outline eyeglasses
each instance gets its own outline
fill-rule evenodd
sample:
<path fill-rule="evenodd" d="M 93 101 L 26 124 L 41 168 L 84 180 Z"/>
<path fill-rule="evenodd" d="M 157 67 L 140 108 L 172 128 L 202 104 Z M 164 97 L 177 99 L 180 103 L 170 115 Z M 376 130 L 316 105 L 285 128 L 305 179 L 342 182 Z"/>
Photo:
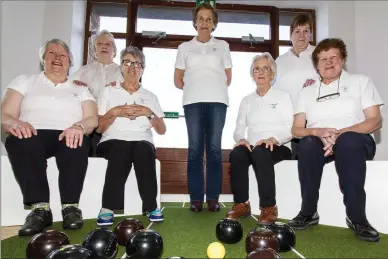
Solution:
<path fill-rule="evenodd" d="M 262 68 L 260 67 L 254 67 L 253 70 L 254 73 L 260 73 L 258 72 L 263 73 L 267 73 L 271 71 L 271 68 L 266 66 Z"/>
<path fill-rule="evenodd" d="M 136 68 L 143 68 L 143 64 L 139 62 L 136 61 L 124 60 L 123 59 L 122 63 L 124 66 L 131 67 L 132 65 Z"/>
<path fill-rule="evenodd" d="M 333 93 L 326 95 L 320 97 L 320 92 L 322 81 L 321 79 L 320 83 L 318 96 L 316 100 L 318 102 L 323 102 L 329 100 L 335 99 L 339 97 L 340 96 L 339 89 L 340 77 L 338 80 L 337 92 L 335 93 Z"/>

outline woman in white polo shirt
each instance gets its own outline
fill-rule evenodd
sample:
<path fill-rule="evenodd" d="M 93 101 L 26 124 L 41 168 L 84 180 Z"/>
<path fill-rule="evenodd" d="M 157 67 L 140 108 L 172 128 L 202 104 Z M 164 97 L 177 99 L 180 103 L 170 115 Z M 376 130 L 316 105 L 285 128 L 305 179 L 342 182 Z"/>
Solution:
<path fill-rule="evenodd" d="M 188 190 L 190 195 L 191 205 L 190 210 L 197 212 L 201 211 L 205 193 L 209 211 L 215 212 L 220 210 L 218 199 L 221 191 L 222 179 L 222 161 L 221 142 L 228 103 L 228 87 L 231 83 L 232 65 L 228 42 L 216 39 L 210 34 L 217 28 L 218 16 L 214 8 L 206 2 L 197 7 L 193 16 L 193 25 L 199 34 L 190 41 L 183 43 L 178 47 L 178 53 L 176 59 L 174 81 L 176 87 L 183 90 L 183 105 L 185 114 L 188 136 Z M 205 146 L 206 148 L 206 194 L 204 190 L 204 176 L 203 159 Z"/>
<path fill-rule="evenodd" d="M 295 105 L 298 95 L 301 89 L 309 85 L 313 81 L 318 79 L 318 75 L 312 64 L 311 57 L 315 46 L 310 45 L 313 26 L 313 22 L 309 16 L 305 14 L 300 14 L 295 17 L 291 23 L 290 28 L 290 35 L 292 46 L 286 53 L 278 57 L 276 60 L 278 71 L 276 79 L 275 87 L 284 90 L 290 94 L 294 105 Z M 291 144 L 294 160 L 297 156 L 296 151 L 296 147 L 299 140 L 297 139 L 293 139 Z"/>
<path fill-rule="evenodd" d="M 283 160 L 287 160 L 291 159 L 290 141 L 292 137 L 291 130 L 293 118 L 293 108 L 291 99 L 288 93 L 284 91 L 271 86 L 276 76 L 276 64 L 270 53 L 264 53 L 253 58 L 250 71 L 251 76 L 256 84 L 256 90 L 243 99 L 240 106 L 234 133 L 234 137 L 236 144 L 230 155 L 231 173 L 231 186 L 235 204 L 230 212 L 228 212 L 227 217 L 238 218 L 251 215 L 251 209 L 249 201 L 249 179 L 248 174 L 250 165 L 252 165 L 256 175 L 260 199 L 260 205 L 261 213 L 258 220 L 260 224 L 270 224 L 277 220 L 278 212 L 275 195 L 275 176 L 274 165 Z M 247 137 L 244 135 L 248 128 Z"/>
<path fill-rule="evenodd" d="M 91 37 L 91 55 L 96 59 L 83 66 L 72 75 L 73 79 L 78 80 L 87 85 L 87 86 L 94 97 L 97 100 L 101 92 L 102 92 L 106 85 L 120 77 L 121 77 L 121 73 L 120 66 L 114 62 L 114 58 L 117 54 L 117 49 L 113 35 L 108 30 L 103 30 Z M 89 151 L 89 156 L 93 157 L 97 156 L 96 149 L 101 138 L 101 134 L 99 134 L 94 131 L 90 136 L 91 142 L 91 147 Z"/>
<path fill-rule="evenodd" d="M 163 214 L 157 207 L 157 181 L 155 160 L 156 152 L 153 142 L 152 127 L 158 134 L 165 135 L 166 127 L 163 120 L 164 114 L 158 100 L 157 96 L 143 87 L 139 81 L 145 69 L 145 56 L 137 47 L 129 46 L 120 53 L 122 78 L 117 78 L 104 89 L 98 99 L 98 112 L 100 116 L 99 125 L 96 131 L 102 134 L 102 138 L 97 148 L 97 154 L 108 160 L 108 164 L 103 192 L 102 205 L 97 221 L 97 225 L 112 225 L 114 220 L 114 211 L 124 209 L 124 200 L 125 184 L 133 163 L 138 185 L 139 191 L 143 203 L 142 210 L 149 217 L 150 221 L 163 221 Z"/>
<path fill-rule="evenodd" d="M 89 138 L 84 135 L 91 133 L 98 124 L 97 107 L 94 99 L 87 87 L 75 84 L 68 77 L 69 68 L 73 65 L 73 58 L 68 46 L 62 40 L 54 39 L 45 43 L 40 51 L 40 60 L 44 71 L 36 75 L 25 75 L 17 77 L 8 86 L 2 101 L 2 127 L 9 135 L 6 140 L 5 145 L 16 179 L 21 188 L 24 204 L 32 207 L 31 213 L 27 216 L 26 221 L 19 231 L 19 236 L 32 235 L 41 232 L 52 223 L 52 214 L 49 204 L 49 189 L 46 172 L 48 158 L 55 156 L 59 173 L 59 188 L 62 205 L 63 225 L 64 229 L 80 229 L 83 225 L 82 214 L 78 206 L 88 163 Z"/>
<path fill-rule="evenodd" d="M 346 223 L 360 239 L 370 241 L 379 241 L 379 234 L 368 222 L 365 211 L 366 197 L 364 186 L 366 175 L 366 160 L 372 160 L 376 151 L 376 146 L 372 133 L 382 127 L 382 118 L 380 112 L 380 107 L 383 103 L 371 79 L 361 74 L 349 74 L 344 69 L 347 56 L 346 44 L 340 39 L 328 38 L 318 44 L 312 55 L 313 64 L 321 76 L 321 80 L 301 90 L 294 112 L 295 116 L 292 131 L 295 136 L 301 138 L 298 149 L 298 167 L 302 198 L 302 205 L 299 214 L 288 223 L 295 229 L 304 229 L 319 222 L 319 216 L 317 210 L 320 184 L 324 165 L 334 160 L 339 178 L 340 188 L 344 195 L 344 202 L 346 209 Z"/>

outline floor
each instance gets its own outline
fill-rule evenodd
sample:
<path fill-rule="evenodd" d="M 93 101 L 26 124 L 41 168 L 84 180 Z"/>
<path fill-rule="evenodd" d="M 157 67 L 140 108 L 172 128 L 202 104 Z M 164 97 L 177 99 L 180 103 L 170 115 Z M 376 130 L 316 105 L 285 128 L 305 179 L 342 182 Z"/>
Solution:
<path fill-rule="evenodd" d="M 0 234 L 1 240 L 3 240 L 10 237 L 15 236 L 16 236 L 20 227 L 21 226 L 11 226 L 9 227 L 1 227 L 0 230 Z"/>

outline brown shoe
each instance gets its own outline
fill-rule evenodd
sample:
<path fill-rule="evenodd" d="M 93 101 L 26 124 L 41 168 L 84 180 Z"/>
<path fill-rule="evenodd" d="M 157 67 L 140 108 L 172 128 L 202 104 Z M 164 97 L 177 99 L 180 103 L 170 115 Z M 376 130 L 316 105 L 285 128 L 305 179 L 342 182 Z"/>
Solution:
<path fill-rule="evenodd" d="M 232 208 L 227 214 L 226 217 L 231 218 L 237 219 L 249 216 L 251 215 L 251 209 L 249 201 L 248 203 L 236 203 Z"/>
<path fill-rule="evenodd" d="M 220 210 L 220 206 L 218 201 L 216 200 L 207 200 L 208 207 L 208 211 L 213 212 L 219 212 Z"/>
<path fill-rule="evenodd" d="M 276 205 L 272 206 L 274 207 L 267 207 L 261 208 L 261 213 L 258 219 L 258 223 L 261 224 L 265 225 L 273 223 L 277 220 L 278 214 L 278 210 Z"/>

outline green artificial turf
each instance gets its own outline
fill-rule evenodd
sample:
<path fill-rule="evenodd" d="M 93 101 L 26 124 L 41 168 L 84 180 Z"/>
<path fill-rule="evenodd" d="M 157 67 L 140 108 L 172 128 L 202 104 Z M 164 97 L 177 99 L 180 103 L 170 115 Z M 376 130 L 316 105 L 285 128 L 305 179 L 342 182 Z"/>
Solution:
<path fill-rule="evenodd" d="M 232 204 L 225 204 L 226 208 L 222 207 L 220 213 L 212 213 L 205 210 L 200 213 L 193 213 L 187 209 L 190 204 L 174 203 L 163 203 L 164 209 L 165 222 L 152 224 L 150 228 L 162 235 L 164 243 L 164 247 L 163 258 L 174 256 L 183 256 L 187 258 L 207 258 L 206 253 L 207 248 L 210 243 L 218 241 L 215 234 L 216 223 L 224 216 Z M 350 229 L 319 225 L 311 227 L 306 230 L 296 232 L 296 244 L 295 249 L 306 258 L 388 258 L 388 235 L 381 235 L 381 240 L 377 243 L 372 243 L 359 240 Z M 19 237 L 15 236 L 2 241 L 1 248 L 2 258 L 25 258 L 25 250 L 30 237 Z M 240 220 L 244 230 L 243 238 L 239 243 L 231 245 L 224 245 L 226 250 L 226 254 L 225 258 L 245 258 L 245 237 L 248 232 L 256 226 L 256 220 L 251 217 Z M 85 220 L 84 226 L 81 230 L 73 231 L 64 231 L 60 222 L 54 223 L 53 229 L 65 232 L 70 239 L 71 244 L 80 244 L 89 232 L 97 227 L 95 220 Z M 296 253 L 290 251 L 285 253 L 280 253 L 282 258 L 300 258 Z M 149 225 L 148 219 L 143 216 L 129 216 L 141 220 L 145 227 Z M 121 258 L 125 252 L 125 248 L 121 247 L 116 257 Z M 111 229 L 119 222 L 126 217 L 117 217 Z"/>

